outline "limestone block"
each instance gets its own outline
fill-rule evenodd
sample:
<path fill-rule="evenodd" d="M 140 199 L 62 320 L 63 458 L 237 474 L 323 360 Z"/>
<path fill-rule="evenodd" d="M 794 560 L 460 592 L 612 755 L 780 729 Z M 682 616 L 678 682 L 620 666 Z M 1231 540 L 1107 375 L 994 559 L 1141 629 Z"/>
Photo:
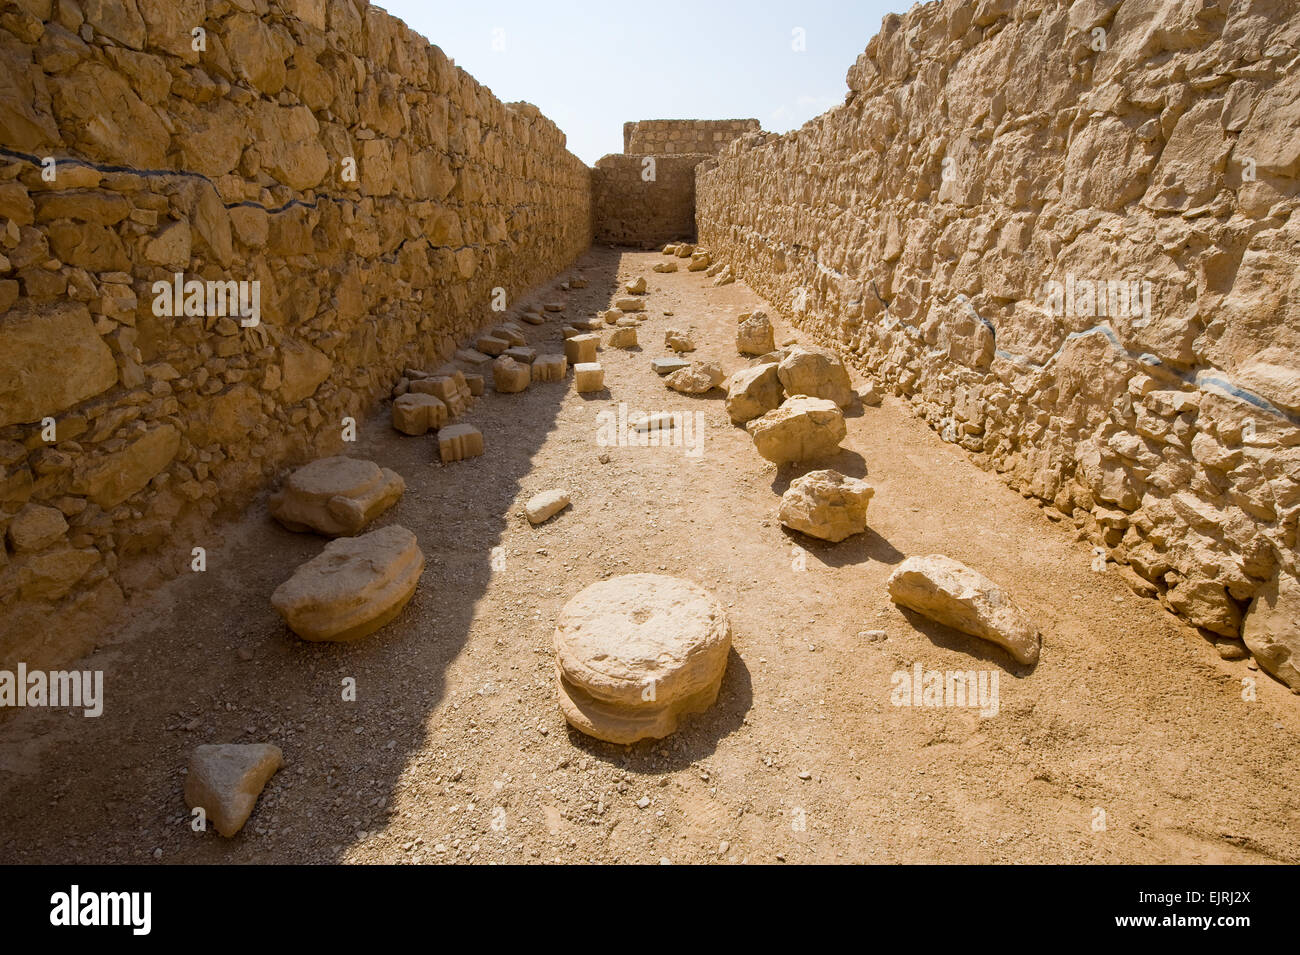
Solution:
<path fill-rule="evenodd" d="M 736 372 L 729 380 L 726 387 L 727 392 L 726 407 L 733 424 L 743 424 L 779 407 L 784 397 L 782 387 L 778 376 L 776 363 L 767 363 Z"/>
<path fill-rule="evenodd" d="M 653 266 L 652 270 L 657 273 L 673 273 L 678 271 L 679 267 L 676 262 L 666 262 L 664 263 L 659 263 Z"/>
<path fill-rule="evenodd" d="M 533 496 L 526 502 L 525 507 L 526 516 L 531 524 L 536 525 L 543 523 L 570 505 L 570 495 L 562 489 L 552 489 Z"/>
<path fill-rule="evenodd" d="M 68 528 L 67 522 L 62 512 L 55 508 L 44 506 L 28 502 L 14 517 L 7 529 L 7 536 L 10 546 L 16 554 L 43 550 L 64 538 Z"/>
<path fill-rule="evenodd" d="M 690 258 L 695 251 L 695 246 L 687 243 L 681 243 L 676 248 L 673 254 L 679 258 Z"/>
<path fill-rule="evenodd" d="M 624 288 L 629 293 L 637 295 L 646 294 L 647 288 L 647 284 L 644 276 L 639 276 L 625 283 Z"/>
<path fill-rule="evenodd" d="M 565 306 L 563 302 L 550 302 L 543 305 L 546 312 L 560 312 L 564 310 Z"/>
<path fill-rule="evenodd" d="M 466 424 L 459 424 L 442 428 L 438 434 L 440 460 L 445 464 L 482 455 L 484 451 L 484 439 L 478 429 Z"/>
<path fill-rule="evenodd" d="M 1038 628 L 994 582 L 959 562 L 942 555 L 908 558 L 891 574 L 887 587 L 892 600 L 944 625 L 1002 646 L 1019 662 L 1033 665 L 1039 658 L 1040 638 Z"/>
<path fill-rule="evenodd" d="M 597 347 L 600 342 L 600 336 L 595 334 L 579 334 L 566 340 L 564 346 L 565 357 L 570 364 L 589 363 L 595 362 L 597 357 Z"/>
<path fill-rule="evenodd" d="M 486 335 L 477 339 L 475 347 L 477 351 L 481 352 L 485 355 L 494 357 L 502 355 L 511 344 L 505 339 L 497 337 L 494 335 Z"/>
<path fill-rule="evenodd" d="M 464 380 L 472 397 L 482 396 L 485 392 L 485 380 L 483 375 L 477 374 L 465 374 Z"/>
<path fill-rule="evenodd" d="M 575 388 L 580 393 L 596 392 L 604 389 L 604 369 L 598 362 L 580 362 L 574 364 L 575 376 Z"/>
<path fill-rule="evenodd" d="M 730 650 L 731 628 L 723 607 L 708 591 L 686 580 L 655 574 L 630 574 L 592 584 L 569 601 L 558 616 L 554 639 L 560 707 L 567 721 L 581 732 L 599 739 L 624 744 L 647 738 L 663 738 L 676 730 L 683 715 L 705 712 L 716 700 Z"/>
<path fill-rule="evenodd" d="M 284 763 L 280 747 L 270 744 L 209 744 L 196 747 L 190 758 L 184 789 L 186 803 L 191 809 L 202 808 L 207 821 L 223 836 L 229 838 L 237 834 L 249 818 L 265 785 Z"/>
<path fill-rule="evenodd" d="M 19 305 L 0 313 L 0 428 L 16 423 L 38 422 L 44 416 L 56 414 L 113 386 L 118 380 L 118 367 L 109 348 L 97 333 L 87 307 L 77 301 L 55 304 Z"/>
<path fill-rule="evenodd" d="M 694 252 L 690 257 L 690 262 L 688 266 L 688 271 L 694 272 L 701 271 L 708 269 L 712 261 L 710 254 L 706 251 Z"/>
<path fill-rule="evenodd" d="M 715 287 L 721 287 L 735 282 L 735 275 L 730 265 L 726 265 L 715 277 L 711 284 Z"/>
<path fill-rule="evenodd" d="M 690 362 L 679 358 L 661 357 L 651 360 L 651 369 L 657 374 L 661 376 L 668 375 L 681 369 L 689 367 Z"/>
<path fill-rule="evenodd" d="M 426 562 L 413 533 L 397 524 L 354 537 L 340 538 L 328 543 L 321 554 L 299 567 L 292 576 L 273 591 L 271 603 L 295 633 L 310 641 L 352 641 L 371 634 L 396 617 L 413 595 Z"/>
<path fill-rule="evenodd" d="M 854 396 L 848 373 L 841 358 L 831 350 L 826 348 L 795 346 L 779 363 L 778 374 L 787 395 L 803 395 L 829 399 L 841 408 L 846 408 L 851 404 Z"/>
<path fill-rule="evenodd" d="M 664 341 L 666 346 L 679 353 L 694 351 L 696 347 L 690 334 L 677 328 L 670 328 L 665 331 Z"/>
<path fill-rule="evenodd" d="M 530 383 L 531 379 L 530 366 L 503 355 L 493 363 L 493 380 L 495 390 L 500 393 L 516 393 L 524 391 Z"/>
<path fill-rule="evenodd" d="M 865 531 L 868 504 L 875 491 L 866 481 L 849 477 L 831 469 L 811 471 L 793 481 L 782 497 L 777 517 L 783 525 L 813 537 L 833 542 L 839 542 L 852 535 Z"/>
<path fill-rule="evenodd" d="M 645 302 L 642 298 L 632 297 L 623 297 L 615 300 L 612 306 L 626 313 L 644 311 L 646 307 Z"/>
<path fill-rule="evenodd" d="M 399 500 L 405 489 L 404 481 L 399 475 L 370 461 L 340 456 L 318 459 L 298 469 L 291 474 L 282 489 L 269 499 L 270 514 L 288 529 L 297 532 L 313 531 L 329 536 L 354 535 Z"/>
<path fill-rule="evenodd" d="M 834 455 L 847 432 L 842 412 L 832 401 L 799 395 L 789 398 L 776 409 L 748 422 L 746 428 L 754 440 L 756 450 L 767 460 L 780 464 L 811 460 Z"/>
<path fill-rule="evenodd" d="M 507 342 L 508 347 L 523 347 L 527 345 L 527 340 L 520 329 L 516 326 L 511 326 L 503 323 L 491 332 L 491 337 L 503 340 Z"/>
<path fill-rule="evenodd" d="M 737 349 L 740 354 L 755 356 L 761 356 L 774 350 L 776 346 L 772 322 L 765 312 L 758 311 L 754 313 L 737 327 Z"/>
<path fill-rule="evenodd" d="M 522 363 L 531 364 L 536 360 L 537 352 L 535 348 L 522 346 L 515 346 L 510 348 L 505 352 L 505 356 Z"/>
<path fill-rule="evenodd" d="M 617 328 L 612 332 L 608 341 L 609 346 L 622 349 L 629 349 L 637 346 L 637 332 L 635 326 L 631 327 L 623 326 Z"/>
<path fill-rule="evenodd" d="M 431 394 L 409 392 L 394 400 L 391 418 L 392 427 L 402 433 L 413 436 L 423 435 L 430 430 L 443 427 L 448 422 L 448 410 L 446 405 L 438 398 Z"/>
<path fill-rule="evenodd" d="M 568 361 L 564 355 L 546 354 L 537 357 L 532 366 L 532 376 L 535 381 L 542 382 L 560 381 L 564 379 L 567 372 Z"/>
<path fill-rule="evenodd" d="M 666 385 L 673 390 L 686 394 L 705 394 L 723 383 L 724 375 L 717 362 L 696 362 L 688 367 L 669 374 L 665 379 Z"/>
<path fill-rule="evenodd" d="M 531 325 L 536 326 L 544 324 L 546 320 L 542 314 L 535 312 L 525 312 L 520 315 L 521 320 Z"/>
<path fill-rule="evenodd" d="M 1286 684 L 1294 690 L 1300 691 L 1300 581 L 1281 573 L 1261 590 L 1251 603 L 1243 623 L 1242 638 L 1261 668 Z"/>
<path fill-rule="evenodd" d="M 619 309 L 613 308 L 601 312 L 599 317 L 607 324 L 611 325 L 615 324 L 624 317 L 625 313 Z"/>
<path fill-rule="evenodd" d="M 454 358 L 468 365 L 473 368 L 478 368 L 487 364 L 492 360 L 490 356 L 483 353 L 475 349 L 461 349 L 456 351 Z"/>

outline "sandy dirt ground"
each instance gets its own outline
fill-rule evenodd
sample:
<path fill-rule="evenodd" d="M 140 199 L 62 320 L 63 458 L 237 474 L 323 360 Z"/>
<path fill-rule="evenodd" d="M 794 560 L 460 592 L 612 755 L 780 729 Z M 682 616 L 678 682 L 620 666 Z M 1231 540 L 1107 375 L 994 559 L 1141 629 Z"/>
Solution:
<path fill-rule="evenodd" d="M 356 646 L 312 645 L 294 638 L 270 608 L 269 593 L 324 545 L 321 538 L 287 532 L 267 516 L 265 496 L 208 541 L 208 572 L 184 574 L 134 605 L 107 645 L 80 664 L 105 671 L 106 711 L 98 720 L 65 711 L 19 710 L 0 723 L 0 862 L 176 863 L 701 862 L 1300 862 L 1300 700 L 1245 661 L 1223 661 L 1197 631 L 1126 588 L 1116 567 L 1099 572 L 1069 521 L 1054 520 L 910 414 L 907 403 L 890 395 L 879 408 L 853 408 L 837 468 L 874 484 L 867 533 L 833 546 L 784 530 L 775 518 L 780 492 L 803 470 L 771 466 L 727 416 L 721 394 L 696 399 L 669 391 L 649 367 L 668 327 L 694 328 L 700 359 L 718 359 L 728 374 L 752 362 L 734 351 L 736 314 L 764 305 L 742 282 L 715 289 L 702 273 L 653 274 L 661 255 L 594 248 L 568 273 L 590 279 L 584 291 L 533 290 L 533 301 L 565 300 L 565 317 L 593 315 L 613 298 L 616 281 L 645 274 L 651 288 L 638 351 L 602 350 L 608 391 L 579 396 L 569 380 L 479 399 L 463 418 L 486 435 L 484 457 L 441 467 L 434 437 L 406 438 L 389 428 L 387 404 L 364 422 L 354 452 L 397 470 L 408 482 L 404 498 L 378 521 L 412 528 L 429 560 L 417 596 L 396 621 Z M 713 590 L 730 611 L 735 639 L 718 703 L 667 740 L 620 747 L 591 740 L 568 728 L 557 707 L 550 637 L 559 608 L 583 587 L 606 576 L 643 571 L 680 575 Z M 884 590 L 888 574 L 908 554 L 947 553 L 995 579 L 1042 625 L 1041 662 L 1024 668 L 997 649 L 894 608 Z M 191 831 L 182 792 L 189 751 L 200 742 L 276 742 L 287 759 L 236 839 Z M 998 711 L 893 705 L 893 675 L 923 669 L 995 671 L 999 679 Z M 699 412 L 702 447 L 602 447 L 599 412 Z M 533 493 L 560 486 L 574 504 L 544 526 L 530 527 L 521 506 Z M 560 350 L 559 320 L 528 331 L 541 352 Z M 770 306 L 781 341 L 801 336 Z M 356 679 L 357 701 L 342 700 L 346 677 Z M 1243 680 L 1257 681 L 1256 699 L 1243 699 Z"/>

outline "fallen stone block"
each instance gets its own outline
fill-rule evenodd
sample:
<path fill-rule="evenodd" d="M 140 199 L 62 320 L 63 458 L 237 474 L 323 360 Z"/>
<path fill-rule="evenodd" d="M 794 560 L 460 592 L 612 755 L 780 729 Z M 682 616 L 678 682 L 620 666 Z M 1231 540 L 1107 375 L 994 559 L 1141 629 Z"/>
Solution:
<path fill-rule="evenodd" d="M 479 374 L 466 374 L 464 377 L 465 382 L 472 396 L 482 396 L 485 392 L 485 380 L 483 375 Z"/>
<path fill-rule="evenodd" d="M 624 744 L 647 738 L 662 738 L 675 732 L 683 715 L 705 712 L 716 701 L 731 645 L 731 628 L 722 605 L 707 591 L 689 581 L 657 574 L 630 574 L 592 584 L 569 601 L 558 616 L 554 638 L 560 708 L 568 722 L 582 733 L 605 741 Z"/>
<path fill-rule="evenodd" d="M 1300 582 L 1284 574 L 1278 574 L 1257 595 L 1250 605 L 1244 619 L 1241 638 L 1261 668 L 1286 684 L 1293 690 L 1300 691 Z"/>
<path fill-rule="evenodd" d="M 613 325 L 617 323 L 620 319 L 624 318 L 625 314 L 621 309 L 611 308 L 600 313 L 600 317 L 605 324 Z"/>
<path fill-rule="evenodd" d="M 669 243 L 664 246 L 662 250 L 662 254 L 667 255 L 675 255 L 679 244 L 673 243 Z"/>
<path fill-rule="evenodd" d="M 874 382 L 867 382 L 858 392 L 859 398 L 864 407 L 876 407 L 881 405 L 882 401 L 882 396 L 878 387 Z"/>
<path fill-rule="evenodd" d="M 1040 636 L 1037 627 L 995 583 L 958 561 L 942 555 L 908 558 L 891 575 L 888 582 L 888 591 L 893 601 L 953 629 L 994 643 L 1005 648 L 1019 663 L 1032 664 L 1039 660 Z"/>
<path fill-rule="evenodd" d="M 712 260 L 710 255 L 707 251 L 694 252 L 690 257 L 690 262 L 688 266 L 688 271 L 694 272 L 706 270 L 710 265 Z"/>
<path fill-rule="evenodd" d="M 678 271 L 679 267 L 676 262 L 667 262 L 665 263 L 659 263 L 653 266 L 652 270 L 657 273 L 673 273 Z"/>
<path fill-rule="evenodd" d="M 774 329 L 771 321 L 767 314 L 761 311 L 753 314 L 737 327 L 737 349 L 740 354 L 755 356 L 763 355 L 775 349 Z"/>
<path fill-rule="evenodd" d="M 848 373 L 841 358 L 829 349 L 818 347 L 806 347 L 796 346 L 779 362 L 778 373 L 785 391 L 788 395 L 802 395 L 829 399 L 842 409 L 850 406 L 854 396 Z"/>
<path fill-rule="evenodd" d="M 480 352 L 475 349 L 460 349 L 454 354 L 455 359 L 475 368 L 485 365 L 491 361 L 491 357 Z"/>
<path fill-rule="evenodd" d="M 578 277 L 577 278 L 570 279 L 569 285 L 574 289 L 585 289 L 589 284 L 587 279 Z"/>
<path fill-rule="evenodd" d="M 646 280 L 642 275 L 626 282 L 624 288 L 629 293 L 638 295 L 642 294 L 646 294 L 647 288 Z"/>
<path fill-rule="evenodd" d="M 756 449 L 761 456 L 780 465 L 828 457 L 837 453 L 847 431 L 842 412 L 832 401 L 799 395 L 787 399 L 776 409 L 748 422 L 746 428 L 754 440 Z"/>
<path fill-rule="evenodd" d="M 866 481 L 849 477 L 831 469 L 810 471 L 793 481 L 782 497 L 777 517 L 784 526 L 816 538 L 836 543 L 865 530 L 868 504 L 875 491 Z"/>
<path fill-rule="evenodd" d="M 392 426 L 401 433 L 413 436 L 423 435 L 432 429 L 440 428 L 448 422 L 448 409 L 440 399 L 431 394 L 409 393 L 398 397 L 393 404 L 391 416 Z"/>
<path fill-rule="evenodd" d="M 727 391 L 726 407 L 733 424 L 743 424 L 779 407 L 784 397 L 783 390 L 778 376 L 776 363 L 768 363 L 741 370 L 735 373 L 729 380 L 726 387 Z"/>
<path fill-rule="evenodd" d="M 644 299 L 635 297 L 625 297 L 614 300 L 613 307 L 625 312 L 639 312 L 644 311 L 646 307 Z"/>
<path fill-rule="evenodd" d="M 575 376 L 575 389 L 580 393 L 586 393 L 600 391 L 604 388 L 604 368 L 597 362 L 580 362 L 574 364 Z"/>
<path fill-rule="evenodd" d="M 676 328 L 670 328 L 665 330 L 664 342 L 666 346 L 679 353 L 694 351 L 696 347 L 689 333 Z"/>
<path fill-rule="evenodd" d="M 265 785 L 283 764 L 283 753 L 279 747 L 271 744 L 209 744 L 196 747 L 190 758 L 184 789 L 186 803 L 192 809 L 201 808 L 207 821 L 224 837 L 231 838 L 239 832 L 250 816 Z"/>
<path fill-rule="evenodd" d="M 543 315 L 535 312 L 525 312 L 520 315 L 521 320 L 533 326 L 538 326 L 545 323 L 545 319 Z"/>
<path fill-rule="evenodd" d="M 543 305 L 546 312 L 560 312 L 564 310 L 565 306 L 563 302 L 550 302 Z"/>
<path fill-rule="evenodd" d="M 525 504 L 525 513 L 530 523 L 534 525 L 541 524 L 570 505 L 570 498 L 567 492 L 559 489 L 545 491 L 531 497 Z"/>
<path fill-rule="evenodd" d="M 660 357 L 652 360 L 651 365 L 652 370 L 657 374 L 661 376 L 667 375 L 680 369 L 689 367 L 690 362 L 679 358 L 671 357 Z"/>
<path fill-rule="evenodd" d="M 494 335 L 486 335 L 477 339 L 476 344 L 476 350 L 486 355 L 495 357 L 503 354 L 510 344 L 506 339 L 499 338 Z"/>
<path fill-rule="evenodd" d="M 719 287 L 733 283 L 735 279 L 734 273 L 730 265 L 726 265 L 713 279 L 712 286 Z"/>
<path fill-rule="evenodd" d="M 289 579 L 276 588 L 271 597 L 272 605 L 297 635 L 311 641 L 352 641 L 371 634 L 396 617 L 413 595 L 426 562 L 413 533 L 400 525 L 391 525 L 356 537 L 340 538 L 328 543 L 321 554 L 299 567 Z"/>
<path fill-rule="evenodd" d="M 522 392 L 527 388 L 531 380 L 530 366 L 503 355 L 493 363 L 493 376 L 494 388 L 497 392 L 506 394 Z"/>
<path fill-rule="evenodd" d="M 638 343 L 636 327 L 621 326 L 615 328 L 611 334 L 608 343 L 610 347 L 625 349 L 636 347 Z"/>
<path fill-rule="evenodd" d="M 284 487 L 269 498 L 269 510 L 272 516 L 289 530 L 297 532 L 313 531 L 328 536 L 355 535 L 400 499 L 406 487 L 401 476 L 370 461 L 340 456 L 318 459 L 294 471 L 286 481 Z"/>
<path fill-rule="evenodd" d="M 516 346 L 506 350 L 504 355 L 516 361 L 527 364 L 532 364 L 538 355 L 536 349 L 531 347 Z"/>
<path fill-rule="evenodd" d="M 566 325 L 561 327 L 561 334 L 565 340 L 587 333 L 582 329 L 580 329 L 572 325 Z"/>
<path fill-rule="evenodd" d="M 694 245 L 687 243 L 679 243 L 673 254 L 679 258 L 690 258 L 697 248 Z"/>
<path fill-rule="evenodd" d="M 466 424 L 458 424 L 443 428 L 438 432 L 439 452 L 441 462 L 445 464 L 482 455 L 484 451 L 484 439 L 478 429 Z"/>
<path fill-rule="evenodd" d="M 513 327 L 503 324 L 492 331 L 491 337 L 503 340 L 507 342 L 508 347 L 525 347 L 527 344 L 527 340 L 518 327 Z"/>
<path fill-rule="evenodd" d="M 564 346 L 565 357 L 571 365 L 596 362 L 597 348 L 600 342 L 600 336 L 593 334 L 579 334 L 566 340 Z"/>
<path fill-rule="evenodd" d="M 568 361 L 564 355 L 546 354 L 537 357 L 532 366 L 532 375 L 534 380 L 538 382 L 544 382 L 561 381 L 566 377 Z"/>
<path fill-rule="evenodd" d="M 680 413 L 660 412 L 659 413 L 649 414 L 639 416 L 629 422 L 634 431 L 643 432 L 665 431 L 679 426 Z"/>
<path fill-rule="evenodd" d="M 706 393 L 721 385 L 724 379 L 720 366 L 715 362 L 696 362 L 688 367 L 671 373 L 664 380 L 668 387 L 680 393 L 697 395 Z"/>

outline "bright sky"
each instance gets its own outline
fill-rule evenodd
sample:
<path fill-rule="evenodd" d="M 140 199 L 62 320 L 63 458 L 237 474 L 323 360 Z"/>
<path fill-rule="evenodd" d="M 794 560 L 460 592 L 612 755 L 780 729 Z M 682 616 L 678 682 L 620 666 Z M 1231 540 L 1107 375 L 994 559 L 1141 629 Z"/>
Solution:
<path fill-rule="evenodd" d="M 895 0 L 698 0 L 681 3 L 616 0 L 379 0 L 378 4 L 430 40 L 506 103 L 523 99 L 536 105 L 567 134 L 568 148 L 589 165 L 605 154 L 622 152 L 622 123 L 628 120 L 758 118 L 766 131 L 787 132 L 844 100 L 845 74 L 889 12 L 904 12 L 912 3 Z"/>

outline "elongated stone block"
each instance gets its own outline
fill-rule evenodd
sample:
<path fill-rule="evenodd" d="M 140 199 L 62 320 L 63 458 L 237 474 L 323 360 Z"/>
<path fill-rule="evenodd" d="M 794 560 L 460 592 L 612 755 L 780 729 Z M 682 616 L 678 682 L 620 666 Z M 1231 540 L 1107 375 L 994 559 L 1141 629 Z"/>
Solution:
<path fill-rule="evenodd" d="M 482 455 L 484 451 L 484 439 L 478 429 L 465 424 L 447 426 L 440 430 L 438 434 L 440 460 L 445 464 Z"/>

